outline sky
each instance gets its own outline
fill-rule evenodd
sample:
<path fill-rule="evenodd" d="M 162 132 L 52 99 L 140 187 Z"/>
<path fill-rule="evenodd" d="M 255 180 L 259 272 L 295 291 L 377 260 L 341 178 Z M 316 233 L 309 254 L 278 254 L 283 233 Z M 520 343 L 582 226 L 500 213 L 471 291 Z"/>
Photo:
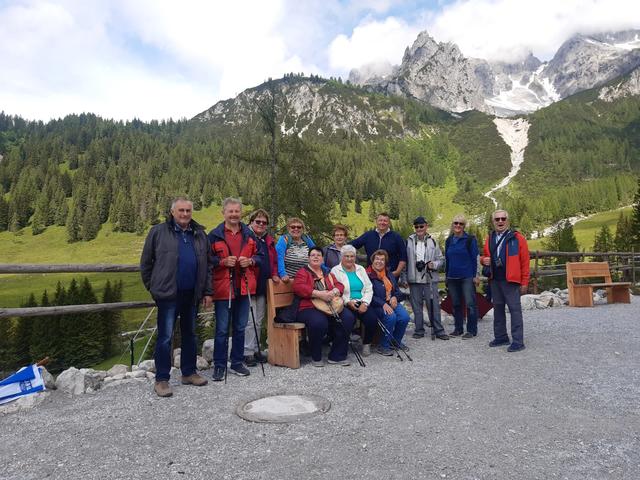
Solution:
<path fill-rule="evenodd" d="M 404 51 L 424 29 L 438 42 L 455 42 L 465 55 L 492 60 L 517 61 L 530 52 L 548 61 L 563 42 L 574 34 L 640 28 L 640 3 L 636 0 L 316 0 L 9 0 L 0 0 L 0 111 L 30 119 L 48 120 L 72 113 L 92 112 L 107 118 L 152 120 L 190 118 L 221 100 L 230 98 L 267 80 L 290 72 L 347 78 L 351 69 L 370 64 L 400 64 Z"/>

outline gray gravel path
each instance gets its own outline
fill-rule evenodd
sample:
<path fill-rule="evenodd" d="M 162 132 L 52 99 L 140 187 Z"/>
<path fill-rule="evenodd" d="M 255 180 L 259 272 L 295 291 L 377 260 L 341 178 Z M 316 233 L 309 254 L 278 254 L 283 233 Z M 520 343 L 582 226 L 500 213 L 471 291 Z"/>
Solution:
<path fill-rule="evenodd" d="M 525 313 L 525 351 L 509 355 L 504 347 L 492 349 L 487 346 L 492 337 L 491 321 L 482 321 L 477 339 L 438 341 L 408 339 L 414 363 L 376 355 L 367 358 L 368 368 L 328 366 L 320 370 L 307 365 L 296 371 L 268 366 L 265 380 L 255 368 L 250 378 L 229 377 L 229 384 L 213 383 L 201 388 L 176 385 L 173 399 L 156 398 L 149 383 L 130 384 L 71 399 L 55 393 L 33 411 L 0 417 L 0 479 L 146 479 L 150 478 L 279 479 L 319 479 L 323 478 L 376 479 L 450 478 L 454 479 L 640 479 L 640 298 L 634 298 L 632 305 L 606 305 L 588 309 L 562 308 Z M 270 393 L 314 393 L 332 401 L 330 412 L 295 424 L 280 425 L 249 423 L 233 414 L 237 404 Z"/>

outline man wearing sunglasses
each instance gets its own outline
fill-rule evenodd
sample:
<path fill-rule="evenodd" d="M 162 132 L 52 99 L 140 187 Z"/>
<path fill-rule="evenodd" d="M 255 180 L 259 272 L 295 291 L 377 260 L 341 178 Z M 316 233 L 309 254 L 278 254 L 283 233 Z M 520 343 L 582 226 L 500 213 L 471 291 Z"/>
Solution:
<path fill-rule="evenodd" d="M 507 350 L 509 352 L 516 352 L 525 349 L 523 337 L 523 319 L 521 306 L 520 295 L 527 292 L 530 273 L 530 263 L 528 246 L 525 238 L 521 233 L 510 229 L 508 214 L 505 210 L 496 210 L 492 216 L 494 230 L 486 240 L 480 262 L 485 266 L 490 267 L 491 273 L 490 278 L 494 307 L 494 338 L 489 345 L 493 348 L 511 343 Z M 511 320 L 511 334 L 512 338 L 510 342 L 506 327 L 505 303 L 509 308 Z"/>

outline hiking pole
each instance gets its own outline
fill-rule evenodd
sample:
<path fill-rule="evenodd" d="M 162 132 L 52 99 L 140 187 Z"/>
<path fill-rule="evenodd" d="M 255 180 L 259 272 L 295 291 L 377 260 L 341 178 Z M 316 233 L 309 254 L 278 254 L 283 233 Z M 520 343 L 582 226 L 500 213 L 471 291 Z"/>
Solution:
<path fill-rule="evenodd" d="M 404 361 L 394 343 L 391 341 L 392 337 L 389 331 L 383 323 L 378 317 L 377 319 L 378 325 L 382 331 L 384 335 L 389 337 L 390 339 L 390 344 L 393 350 L 395 351 L 396 355 L 400 361 Z"/>
<path fill-rule="evenodd" d="M 383 332 L 384 333 L 389 335 L 390 339 L 390 343 L 399 356 L 399 351 L 403 351 L 408 361 L 413 361 L 413 360 L 406 350 L 402 346 L 393 336 L 379 318 L 378 320 L 379 324 Z"/>
<path fill-rule="evenodd" d="M 253 325 L 254 331 L 256 338 L 257 345 L 259 357 L 259 361 L 262 371 L 263 377 L 265 377 L 264 363 L 262 361 L 262 355 L 260 347 L 260 339 L 257 327 L 251 295 L 250 293 L 248 280 L 245 269 L 242 274 L 244 279 L 248 297 Z"/>
<path fill-rule="evenodd" d="M 231 335 L 232 315 L 232 305 L 233 283 L 233 270 L 229 267 L 229 288 L 228 311 L 228 327 L 226 336 L 225 341 L 225 371 L 224 382 L 226 386 L 227 381 L 228 371 L 228 357 L 229 353 L 228 350 L 228 346 L 229 336 Z"/>
<path fill-rule="evenodd" d="M 333 316 L 335 320 L 341 327 L 346 336 L 349 345 L 360 366 L 367 367 L 361 355 L 357 350 L 353 344 L 350 337 L 350 333 L 346 329 L 341 319 L 335 310 L 331 302 L 327 302 L 329 306 Z"/>
<path fill-rule="evenodd" d="M 435 327 L 434 322 L 435 314 L 433 300 L 433 287 L 432 289 L 433 282 L 433 278 L 429 269 L 427 265 L 426 269 L 430 279 L 429 286 L 429 309 L 428 316 L 430 317 L 431 333 L 431 341 L 435 341 L 436 336 L 435 331 Z"/>

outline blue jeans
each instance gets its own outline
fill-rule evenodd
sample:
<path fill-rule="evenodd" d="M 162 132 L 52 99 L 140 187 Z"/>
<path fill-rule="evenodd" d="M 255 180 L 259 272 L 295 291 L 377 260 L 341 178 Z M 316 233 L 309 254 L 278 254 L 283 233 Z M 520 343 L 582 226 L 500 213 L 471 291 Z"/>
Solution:
<path fill-rule="evenodd" d="M 248 319 L 249 305 L 248 296 L 242 296 L 231 301 L 231 309 L 228 300 L 221 300 L 215 301 L 215 314 L 216 318 L 214 348 L 214 353 L 213 358 L 215 367 L 226 367 L 228 350 L 228 335 L 230 321 L 232 328 L 232 345 L 230 359 L 232 367 L 243 363 L 245 331 Z"/>
<path fill-rule="evenodd" d="M 356 319 L 359 319 L 364 326 L 364 337 L 362 340 L 363 345 L 371 344 L 377 330 L 377 316 L 372 307 L 369 307 L 364 313 L 356 312 L 345 306 L 343 311 L 340 316 L 347 322 L 355 326 Z M 352 328 L 349 332 L 354 328 Z"/>
<path fill-rule="evenodd" d="M 385 327 L 393 337 L 397 346 L 401 345 L 405 331 L 410 319 L 409 315 L 405 308 L 399 303 L 392 314 L 384 314 L 381 320 Z M 387 349 L 390 348 L 391 340 L 391 336 L 385 334 L 380 344 L 383 349 Z"/>
<path fill-rule="evenodd" d="M 454 310 L 454 328 L 455 332 L 462 333 L 464 330 L 464 314 L 462 304 L 463 298 L 468 310 L 467 315 L 467 332 L 473 335 L 477 335 L 477 322 L 478 316 L 477 311 L 475 286 L 472 277 L 459 279 L 447 279 L 447 286 L 451 297 Z"/>
<path fill-rule="evenodd" d="M 197 340 L 195 332 L 195 321 L 197 309 L 193 296 L 193 290 L 179 291 L 175 300 L 156 300 L 156 305 L 158 309 L 157 318 L 157 338 L 154 356 L 156 371 L 156 381 L 168 381 L 170 377 L 172 341 L 174 325 L 179 315 L 180 319 L 181 345 L 180 363 L 182 375 L 187 376 L 196 373 L 196 358 Z"/>

